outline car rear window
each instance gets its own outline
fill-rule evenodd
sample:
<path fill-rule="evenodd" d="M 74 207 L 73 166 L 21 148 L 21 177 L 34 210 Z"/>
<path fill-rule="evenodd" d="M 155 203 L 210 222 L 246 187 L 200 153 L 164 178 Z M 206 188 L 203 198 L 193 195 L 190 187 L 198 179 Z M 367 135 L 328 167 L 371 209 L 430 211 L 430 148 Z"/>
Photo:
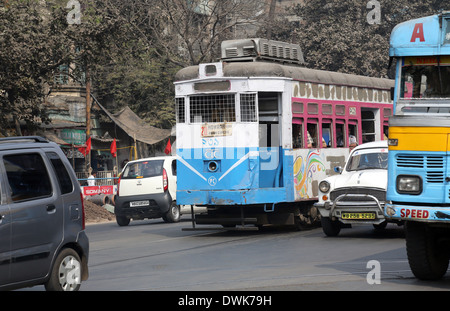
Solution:
<path fill-rule="evenodd" d="M 162 176 L 163 166 L 164 160 L 152 160 L 150 161 L 142 161 L 138 162 L 128 163 L 124 170 L 122 177 L 124 179 L 146 178 L 147 177 Z"/>

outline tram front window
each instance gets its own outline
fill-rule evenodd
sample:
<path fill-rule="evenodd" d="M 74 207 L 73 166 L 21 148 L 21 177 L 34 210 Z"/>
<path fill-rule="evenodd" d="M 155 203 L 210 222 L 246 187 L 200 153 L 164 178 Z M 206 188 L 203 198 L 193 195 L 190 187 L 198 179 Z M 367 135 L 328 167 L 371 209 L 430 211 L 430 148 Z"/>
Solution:
<path fill-rule="evenodd" d="M 190 97 L 190 123 L 204 123 L 227 122 L 236 122 L 235 105 L 235 94 L 227 94 L 225 95 L 206 95 L 194 96 Z"/>

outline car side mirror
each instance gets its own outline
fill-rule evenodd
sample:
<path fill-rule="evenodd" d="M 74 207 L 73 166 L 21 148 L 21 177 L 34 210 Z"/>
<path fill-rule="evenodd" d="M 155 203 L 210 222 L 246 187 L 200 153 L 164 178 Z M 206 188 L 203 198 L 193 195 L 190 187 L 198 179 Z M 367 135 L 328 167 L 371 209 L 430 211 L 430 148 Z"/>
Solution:
<path fill-rule="evenodd" d="M 334 170 L 335 172 L 340 174 L 341 172 L 342 174 L 342 167 L 341 166 L 337 166 L 333 168 L 335 169 Z"/>

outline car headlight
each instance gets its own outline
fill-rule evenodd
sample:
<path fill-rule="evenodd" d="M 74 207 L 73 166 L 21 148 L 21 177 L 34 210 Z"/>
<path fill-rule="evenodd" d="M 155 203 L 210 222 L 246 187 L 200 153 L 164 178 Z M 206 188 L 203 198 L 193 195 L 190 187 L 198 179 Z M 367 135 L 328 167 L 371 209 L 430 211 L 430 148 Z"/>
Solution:
<path fill-rule="evenodd" d="M 414 194 L 416 195 L 421 193 L 422 191 L 422 180 L 420 176 L 408 175 L 399 175 L 397 178 L 397 191 L 398 193 L 407 194 Z"/>
<path fill-rule="evenodd" d="M 330 183 L 327 181 L 321 181 L 319 184 L 319 190 L 323 193 L 327 193 L 330 189 Z"/>

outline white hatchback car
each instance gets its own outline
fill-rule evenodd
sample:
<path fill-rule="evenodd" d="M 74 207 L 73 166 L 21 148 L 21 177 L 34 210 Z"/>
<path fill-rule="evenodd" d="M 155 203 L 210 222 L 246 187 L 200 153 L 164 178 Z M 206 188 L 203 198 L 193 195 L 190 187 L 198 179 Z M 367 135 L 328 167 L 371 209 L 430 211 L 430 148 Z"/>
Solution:
<path fill-rule="evenodd" d="M 124 168 L 119 179 L 117 193 L 115 199 L 115 211 L 116 220 L 119 226 L 128 226 L 130 219 L 137 220 L 148 218 L 157 218 L 161 217 L 167 222 L 178 222 L 180 218 L 180 208 L 176 203 L 176 156 L 164 156 L 160 157 L 146 158 L 128 162 Z"/>
<path fill-rule="evenodd" d="M 373 224 L 375 228 L 384 228 L 387 223 L 383 213 L 386 197 L 387 179 L 388 157 L 388 148 L 387 141 L 379 141 L 377 142 L 365 143 L 352 150 L 344 168 L 336 167 L 335 171 L 342 174 L 332 176 L 325 179 L 319 183 L 319 202 L 315 204 L 321 215 L 322 226 L 324 233 L 328 236 L 337 236 L 342 228 L 347 227 L 351 227 L 351 224 L 362 223 L 368 223 Z"/>

